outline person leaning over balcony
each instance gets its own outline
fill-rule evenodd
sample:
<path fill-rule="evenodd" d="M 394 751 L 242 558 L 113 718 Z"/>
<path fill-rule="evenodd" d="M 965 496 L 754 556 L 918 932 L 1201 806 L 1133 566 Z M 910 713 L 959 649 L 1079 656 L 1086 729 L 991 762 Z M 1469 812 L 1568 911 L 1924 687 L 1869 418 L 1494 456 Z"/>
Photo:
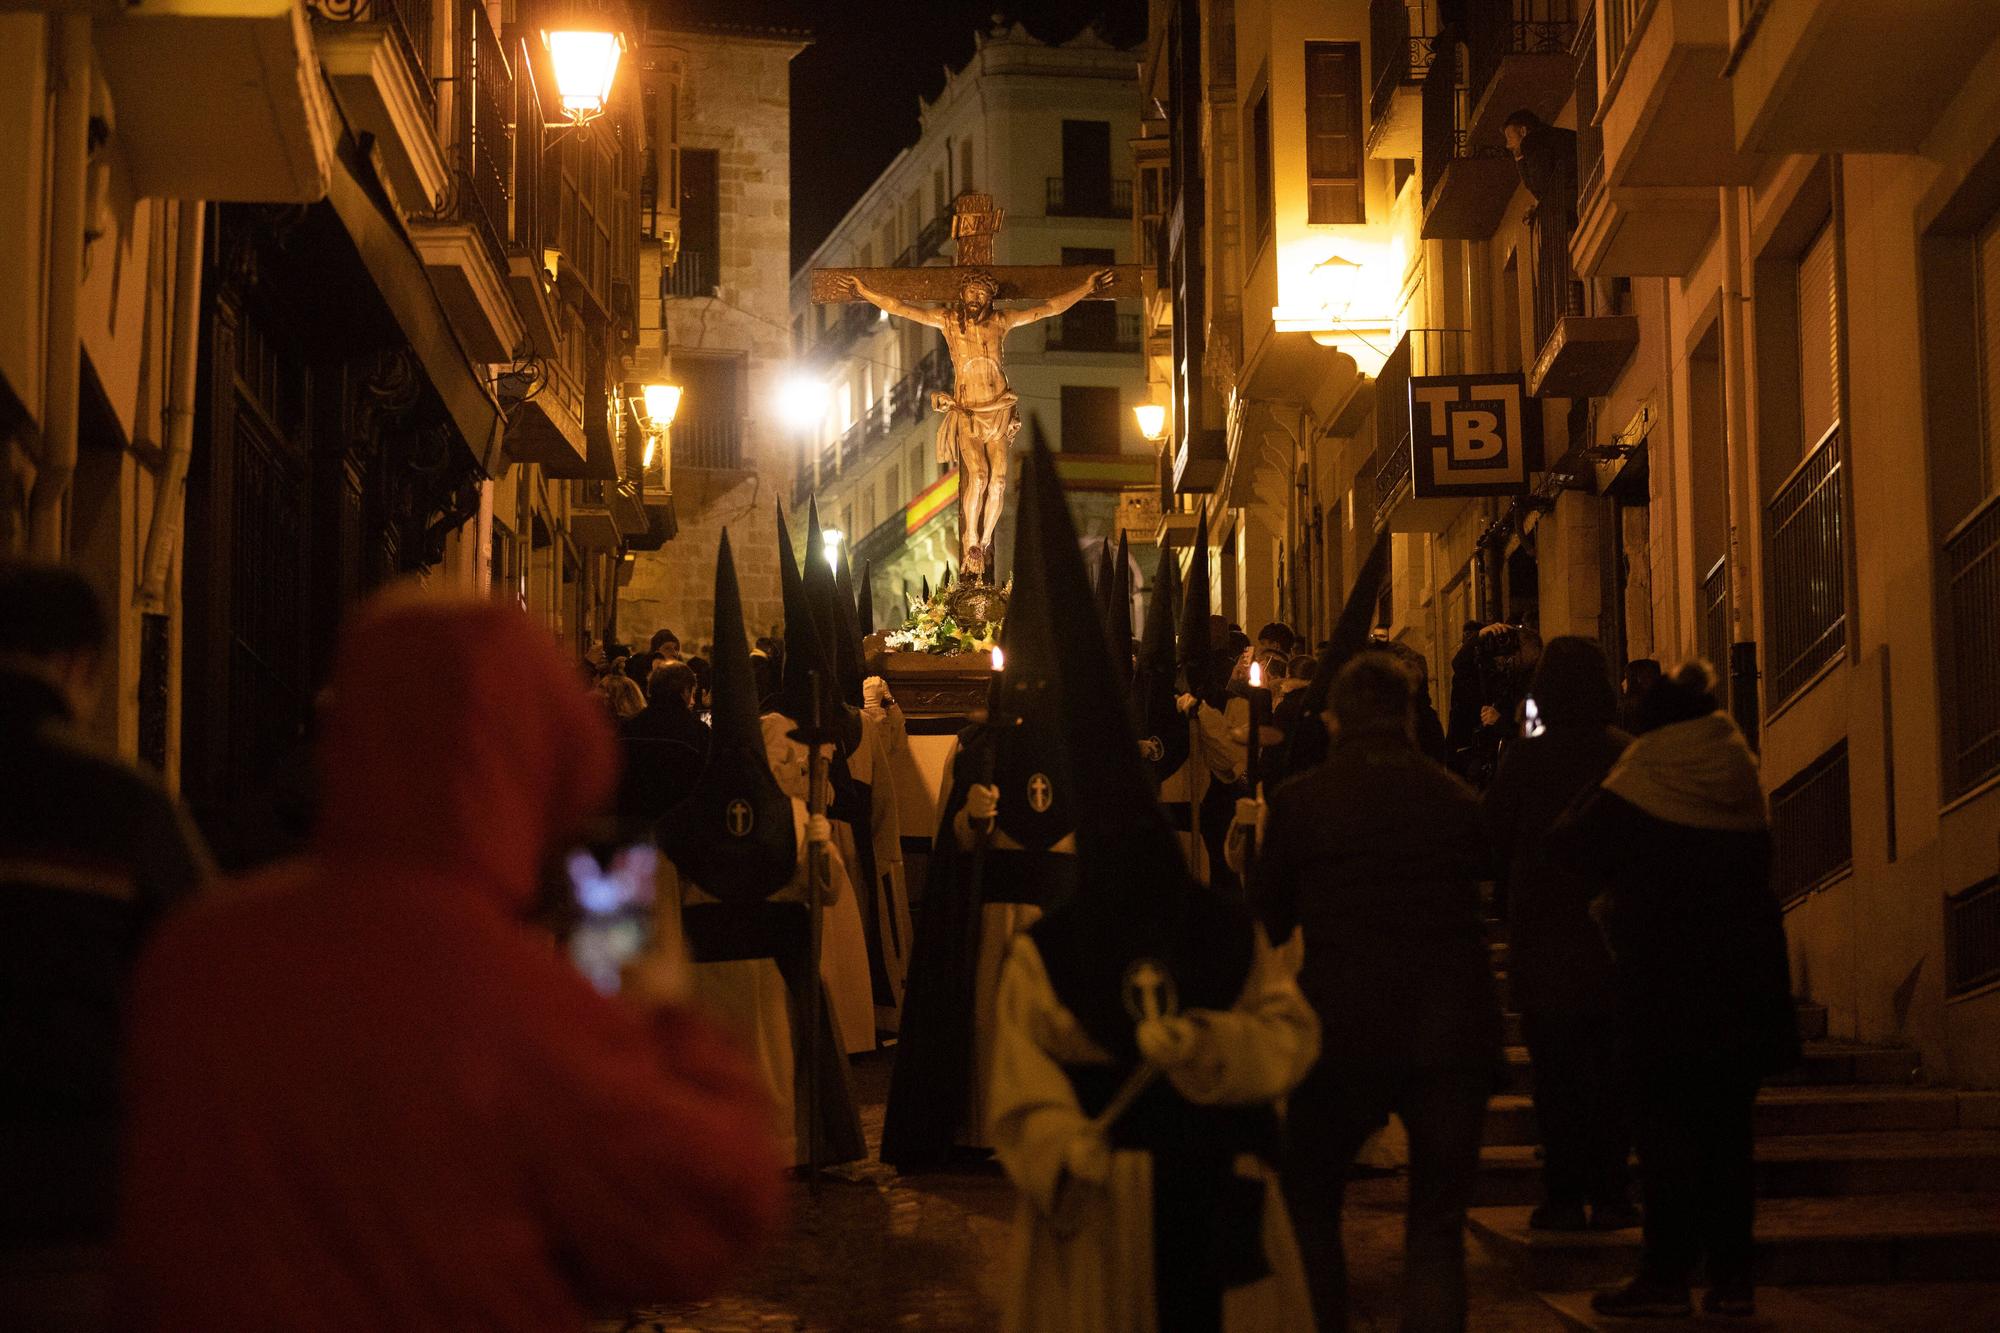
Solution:
<path fill-rule="evenodd" d="M 1716 704 L 1712 669 L 1692 661 L 1655 684 L 1637 708 L 1641 734 L 1598 786 L 1559 820 L 1547 839 L 1552 859 L 1602 887 L 1618 1023 L 1630 1060 L 1645 1223 L 1640 1275 L 1622 1288 L 1597 1294 L 1592 1306 L 1604 1315 L 1678 1317 L 1690 1314 L 1689 1279 L 1699 1259 L 1707 1259 L 1707 1313 L 1735 1316 L 1753 1315 L 1752 1232 L 1754 1213 L 1753 1103 L 1762 1078 L 1796 1063 L 1800 1055 L 1781 909 L 1772 889 L 1770 812 L 1754 756 L 1736 725 Z"/>

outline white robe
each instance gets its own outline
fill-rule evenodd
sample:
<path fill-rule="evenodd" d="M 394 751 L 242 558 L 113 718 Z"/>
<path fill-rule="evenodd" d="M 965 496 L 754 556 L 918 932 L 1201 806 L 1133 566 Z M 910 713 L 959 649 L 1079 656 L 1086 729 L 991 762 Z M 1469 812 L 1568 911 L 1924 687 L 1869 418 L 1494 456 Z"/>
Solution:
<path fill-rule="evenodd" d="M 1150 1153 L 1134 1150 L 1113 1151 L 1109 1179 L 1101 1184 L 1076 1179 L 1063 1167 L 1066 1147 L 1089 1124 L 1061 1065 L 1109 1061 L 1054 994 L 1032 937 L 1016 939 L 1001 985 L 990 1122 L 999 1159 L 1019 1191 L 1003 1328 L 1028 1333 L 1149 1333 L 1156 1329 Z M 1300 948 L 1296 939 L 1283 951 L 1270 948 L 1259 931 L 1255 960 L 1240 1001 L 1228 1012 L 1206 1012 L 1198 1055 L 1167 1075 L 1184 1098 L 1202 1105 L 1266 1103 L 1281 1098 L 1304 1077 L 1318 1056 L 1319 1025 L 1295 984 Z M 1271 1273 L 1258 1282 L 1228 1290 L 1223 1297 L 1223 1325 L 1226 1330 L 1307 1330 L 1313 1326 L 1301 1263 L 1275 1175 L 1258 1159 L 1246 1154 L 1237 1161 L 1237 1174 L 1261 1178 L 1265 1185 L 1262 1241 Z"/>

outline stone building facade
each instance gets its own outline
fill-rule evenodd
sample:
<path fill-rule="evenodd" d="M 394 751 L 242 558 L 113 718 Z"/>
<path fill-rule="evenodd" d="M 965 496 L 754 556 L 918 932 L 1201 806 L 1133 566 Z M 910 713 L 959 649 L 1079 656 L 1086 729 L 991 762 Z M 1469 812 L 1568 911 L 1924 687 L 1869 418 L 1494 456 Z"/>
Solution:
<path fill-rule="evenodd" d="M 755 634 L 766 633 L 782 620 L 776 556 L 775 504 L 789 493 L 790 449 L 777 415 L 778 388 L 790 357 L 788 294 L 790 189 L 789 62 L 805 45 L 804 34 L 785 30 L 669 21 L 649 35 L 648 55 L 663 47 L 679 53 L 683 71 L 678 116 L 679 234 L 651 245 L 644 261 L 663 298 L 658 323 L 641 334 L 659 345 L 669 376 L 685 390 L 667 456 L 674 537 L 657 551 L 638 554 L 619 598 L 619 628 L 627 640 L 642 641 L 658 628 L 672 628 L 687 646 L 706 641 L 712 625 L 714 556 L 722 529 L 730 533 L 747 623 Z"/>

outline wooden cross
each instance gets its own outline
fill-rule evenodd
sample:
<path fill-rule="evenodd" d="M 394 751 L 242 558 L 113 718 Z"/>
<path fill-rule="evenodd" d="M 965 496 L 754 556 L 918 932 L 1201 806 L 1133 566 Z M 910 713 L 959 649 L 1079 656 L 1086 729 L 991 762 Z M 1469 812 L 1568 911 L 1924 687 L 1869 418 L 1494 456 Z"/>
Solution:
<path fill-rule="evenodd" d="M 819 305 L 857 300 L 842 285 L 843 278 L 854 277 L 878 292 L 912 302 L 943 303 L 958 299 L 961 281 L 968 269 L 983 269 L 998 282 L 997 301 L 1041 301 L 1071 289 L 1099 268 L 1112 268 L 1114 284 L 1094 299 L 1139 298 L 1141 294 L 1140 265 L 993 265 L 993 239 L 1005 215 L 989 195 L 967 192 L 957 198 L 951 229 L 956 243 L 954 263 L 948 266 L 815 268 L 810 274 L 810 298 Z"/>

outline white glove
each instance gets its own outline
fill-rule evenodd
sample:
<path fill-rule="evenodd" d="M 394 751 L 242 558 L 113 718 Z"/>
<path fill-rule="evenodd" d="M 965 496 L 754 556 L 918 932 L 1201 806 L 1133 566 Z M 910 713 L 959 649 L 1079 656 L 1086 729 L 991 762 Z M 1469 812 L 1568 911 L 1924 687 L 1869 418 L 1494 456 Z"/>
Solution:
<path fill-rule="evenodd" d="M 1095 1184 L 1102 1184 L 1109 1180 L 1111 1160 L 1109 1145 L 1102 1135 L 1094 1131 L 1085 1131 L 1072 1138 L 1064 1148 L 1063 1166 L 1069 1174 L 1079 1180 Z"/>
<path fill-rule="evenodd" d="M 1266 808 L 1264 802 L 1257 798 L 1239 798 L 1236 802 L 1234 817 L 1225 837 L 1224 862 L 1239 875 L 1244 874 L 1252 847 L 1260 846 L 1263 834 Z"/>
<path fill-rule="evenodd" d="M 864 708 L 887 708 L 893 704 L 888 684 L 885 679 L 879 676 L 868 676 L 863 683 Z"/>
<path fill-rule="evenodd" d="M 974 820 L 989 821 L 996 818 L 999 793 L 998 786 L 975 783 L 969 786 L 964 807 L 967 817 Z"/>
<path fill-rule="evenodd" d="M 1169 1070 L 1188 1061 L 1196 1054 L 1199 1034 L 1197 1025 L 1186 1017 L 1152 1017 L 1139 1023 L 1136 1030 L 1136 1042 L 1140 1052 L 1148 1062 L 1164 1070 Z"/>
<path fill-rule="evenodd" d="M 832 841 L 831 822 L 825 814 L 816 814 L 808 817 L 805 828 L 805 837 L 807 842 L 817 847 L 829 845 Z"/>
<path fill-rule="evenodd" d="M 1233 824 L 1237 826 L 1246 826 L 1261 832 L 1265 817 L 1265 804 L 1260 798 L 1245 797 L 1236 799 Z"/>
<path fill-rule="evenodd" d="M 1184 693 L 1176 697 L 1176 708 L 1182 715 L 1191 715 L 1197 711 L 1200 706 L 1200 700 L 1191 693 Z"/>

